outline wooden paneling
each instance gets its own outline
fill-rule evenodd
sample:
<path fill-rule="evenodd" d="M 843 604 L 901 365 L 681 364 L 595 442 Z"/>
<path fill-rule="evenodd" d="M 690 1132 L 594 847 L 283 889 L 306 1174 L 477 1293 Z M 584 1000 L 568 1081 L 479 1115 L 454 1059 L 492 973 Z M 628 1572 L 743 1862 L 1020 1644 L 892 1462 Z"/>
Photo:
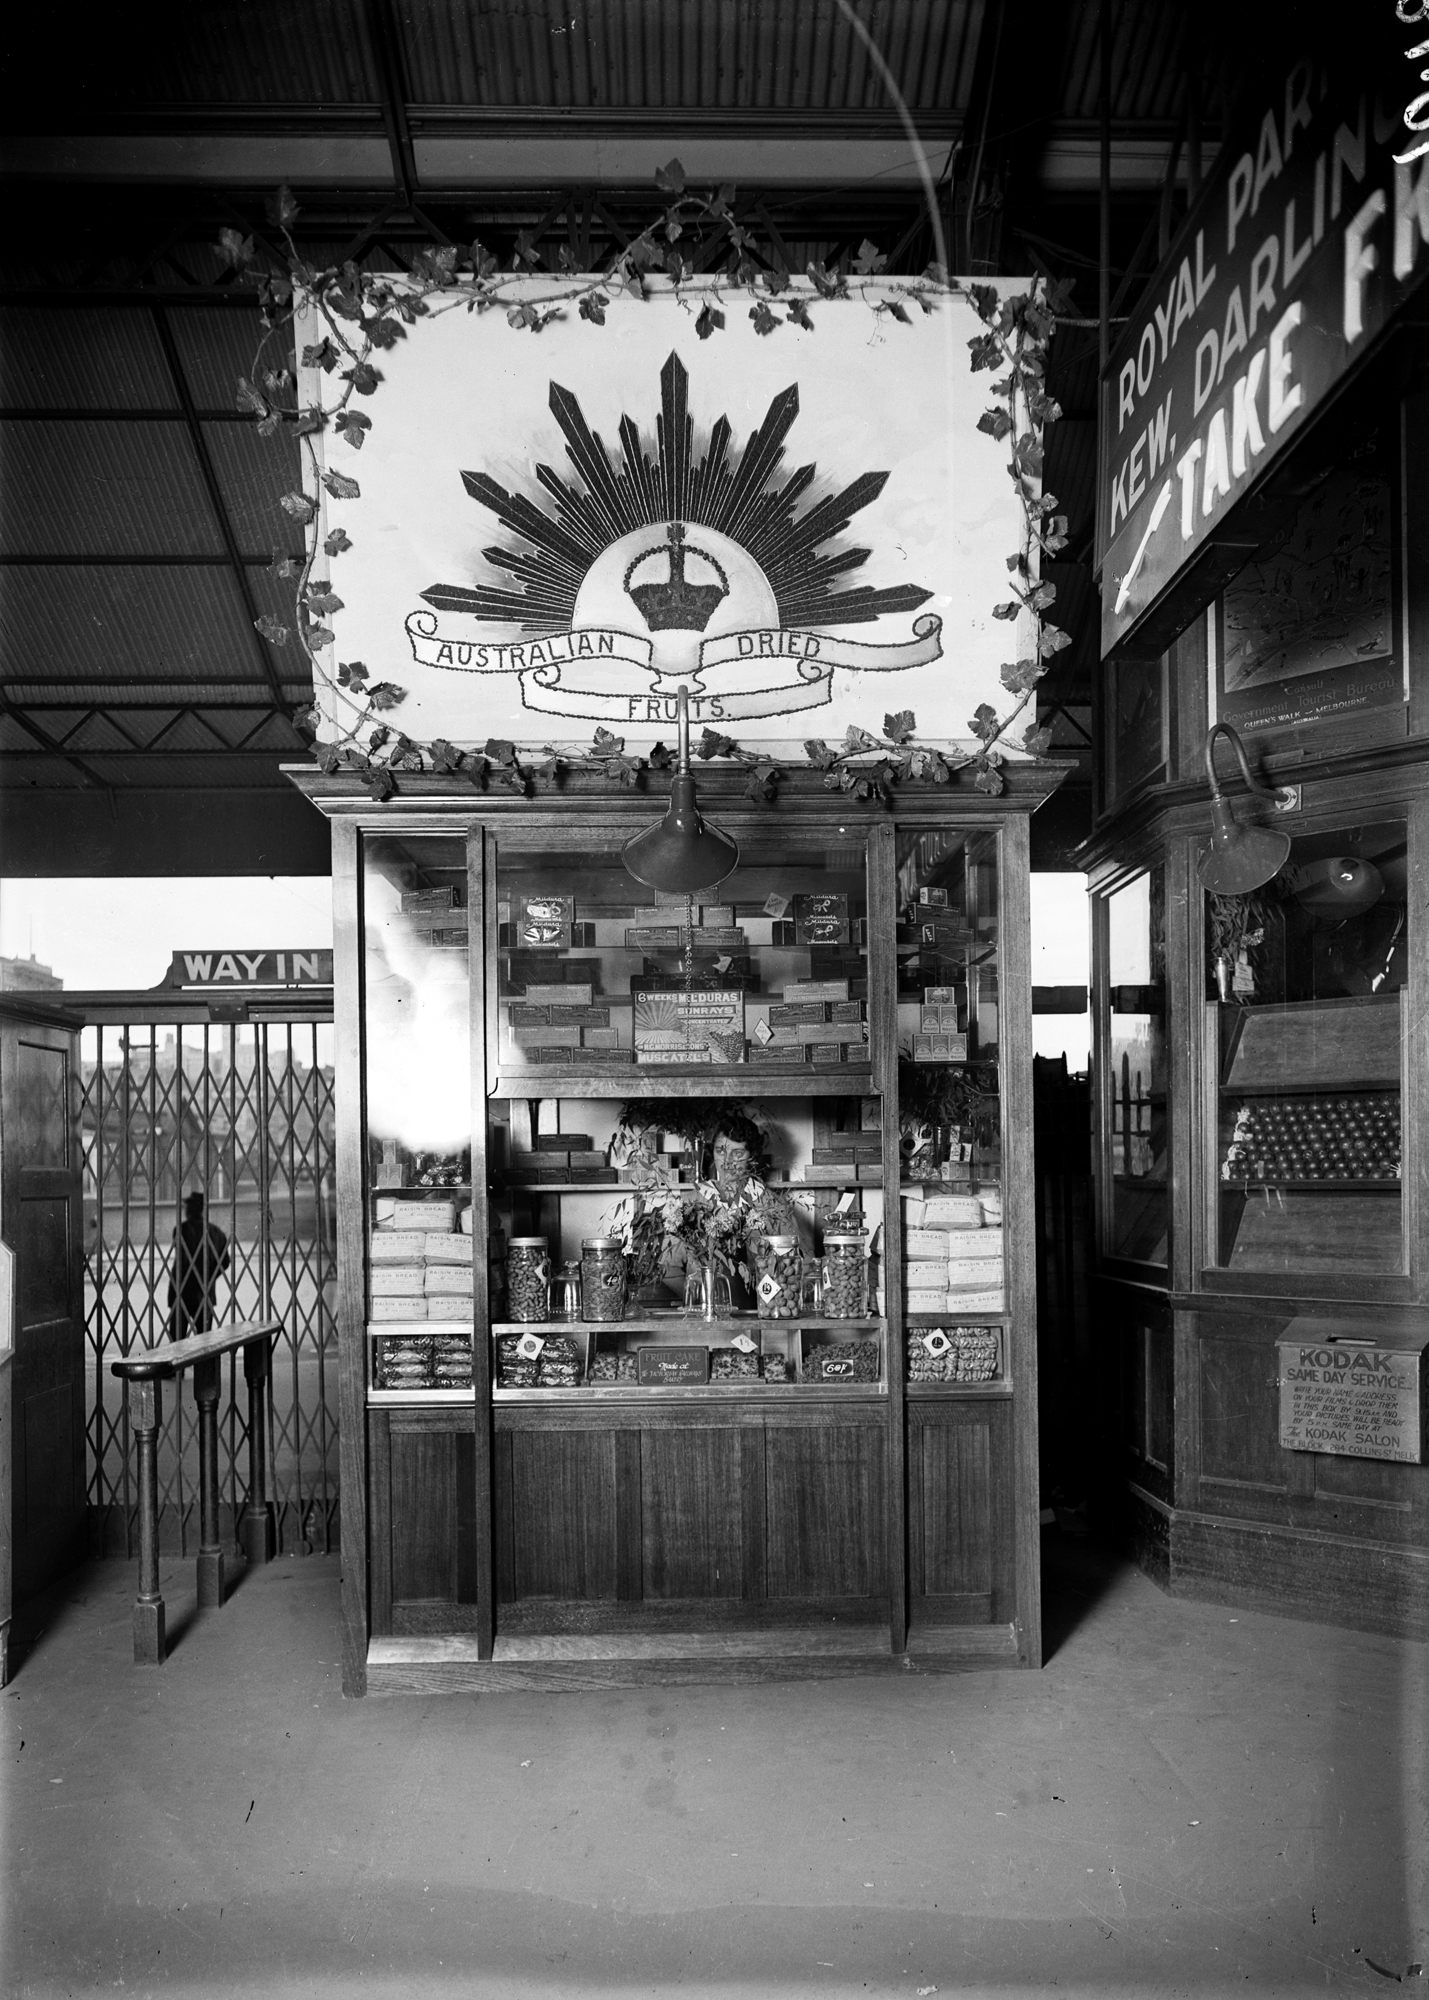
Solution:
<path fill-rule="evenodd" d="M 339 1461 L 344 1629 L 343 1688 L 350 1695 L 365 1694 L 369 1604 L 367 1512 L 368 1488 L 366 1389 L 363 1079 L 361 1043 L 362 974 L 359 839 L 356 825 L 342 821 L 332 827 L 332 876 L 334 967 L 334 1131 L 336 1186 Z M 388 1513 L 374 1521 L 374 1534 L 387 1534 Z"/>
<path fill-rule="evenodd" d="M 1010 815 L 1000 830 L 1000 1030 L 1003 1185 L 1010 1323 L 1007 1330 L 1010 1375 L 1015 1391 L 1014 1406 L 1007 1413 L 1008 1501 L 1001 1518 L 1015 1590 L 994 1616 L 1015 1621 L 1019 1658 L 1029 1665 L 1041 1665 L 1040 1477 L 1037 1424 L 1038 1390 L 1035 1193 L 1026 1150 L 1033 1129 L 1029 822 L 1023 815 Z"/>
<path fill-rule="evenodd" d="M 910 1429 L 910 1578 L 914 1624 L 988 1624 L 1009 1620 L 1015 1611 L 1014 1474 L 1011 1452 L 1014 1413 L 1006 1403 L 963 1404 L 923 1405 Z"/>
<path fill-rule="evenodd" d="M 456 1519 L 456 1438 L 450 1433 L 395 1431 L 390 1440 L 390 1496 L 391 1589 L 394 1607 L 405 1600 L 440 1599 L 457 1602 Z"/>
<path fill-rule="evenodd" d="M 15 1252 L 15 1345 L 12 1366 L 13 1484 L 0 1498 L 11 1514 L 14 1599 L 20 1603 L 80 1561 L 85 1551 L 84 1377 L 84 1296 L 81 1273 L 82 1221 L 76 1083 L 78 1036 L 66 1027 L 27 1018 L 27 1000 L 7 994 L 0 1009 L 0 1233 Z"/>
<path fill-rule="evenodd" d="M 562 1599 L 615 1597 L 617 1572 L 615 1449 L 613 1433 L 595 1429 L 557 1433 L 517 1432 L 511 1436 L 512 1475 L 510 1492 L 515 1596 L 544 1596 Z"/>
<path fill-rule="evenodd" d="M 832 1422 L 819 1428 L 767 1426 L 767 1590 L 770 1597 L 874 1596 L 887 1589 L 883 1430 L 872 1425 L 839 1425 Z"/>
<path fill-rule="evenodd" d="M 983 1605 L 982 1620 L 990 1623 L 993 1582 L 992 1545 L 991 1440 L 987 1423 L 972 1425 L 921 1427 L 922 1570 L 918 1581 L 924 1594 L 974 1598 Z"/>
<path fill-rule="evenodd" d="M 1278 1443 L 1278 1401 L 1276 1351 L 1273 1345 L 1203 1335 L 1201 1341 L 1201 1472 L 1203 1479 L 1231 1480 L 1283 1491 L 1286 1483 L 1285 1456 Z"/>
<path fill-rule="evenodd" d="M 1316 1497 L 1336 1501 L 1350 1499 L 1385 1508 L 1411 1511 L 1429 1476 L 1424 1468 L 1406 1464 L 1318 1455 L 1315 1460 L 1314 1487 Z"/>
<path fill-rule="evenodd" d="M 679 1597 L 737 1597 L 743 1594 L 743 1539 L 740 1436 L 733 1427 L 645 1433 L 641 1440 L 642 1562 L 643 1596 L 648 1599 Z"/>

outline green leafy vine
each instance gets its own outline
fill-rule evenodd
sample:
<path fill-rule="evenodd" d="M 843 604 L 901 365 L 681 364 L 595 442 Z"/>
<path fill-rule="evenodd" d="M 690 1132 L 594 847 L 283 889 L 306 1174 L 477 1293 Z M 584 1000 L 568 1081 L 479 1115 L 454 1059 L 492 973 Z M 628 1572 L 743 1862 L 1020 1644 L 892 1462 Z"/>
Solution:
<path fill-rule="evenodd" d="M 1009 595 L 991 614 L 1009 622 L 1030 614 L 1036 646 L 999 670 L 1014 703 L 1004 716 L 982 703 L 967 724 L 974 746 L 964 753 L 918 744 L 911 710 L 885 717 L 882 737 L 852 725 L 839 745 L 809 739 L 803 768 L 820 771 L 825 786 L 859 800 L 889 803 L 894 787 L 910 780 L 940 784 L 971 766 L 977 788 L 998 794 L 1011 731 L 1068 634 L 1047 619 L 1056 588 L 1041 578 L 1041 561 L 1067 546 L 1067 524 L 1056 497 L 1039 491 L 1045 428 L 1062 414 L 1045 386 L 1047 353 L 1056 316 L 1067 304 L 1058 286 L 1004 298 L 992 284 L 964 283 L 934 264 L 890 298 L 872 290 L 888 260 L 866 239 L 845 274 L 811 262 L 803 290 L 779 254 L 768 260 L 734 216 L 732 185 L 704 195 L 689 187 L 677 159 L 656 174 L 663 212 L 595 273 L 580 271 L 565 244 L 550 275 L 529 232 L 520 234 L 507 269 L 481 244 L 426 246 L 400 280 L 363 271 L 353 262 L 319 268 L 303 258 L 291 232 L 300 211 L 286 186 L 268 198 L 267 214 L 284 247 L 281 253 L 230 227 L 220 231 L 219 253 L 255 290 L 265 332 L 249 374 L 238 379 L 238 404 L 265 438 L 291 434 L 307 454 L 313 481 L 335 498 L 360 498 L 360 482 L 320 462 L 313 439 L 328 429 L 360 452 L 373 420 L 353 399 L 373 397 L 382 382 L 381 357 L 433 312 L 503 310 L 512 330 L 535 333 L 571 311 L 598 329 L 615 294 L 645 299 L 647 276 L 661 274 L 679 288 L 694 279 L 693 246 L 707 268 L 716 248 L 724 260 L 713 280 L 706 271 L 689 305 L 702 341 L 725 329 L 730 299 L 722 283 L 755 295 L 747 315 L 762 338 L 789 324 L 814 332 L 813 308 L 859 301 L 879 319 L 908 324 L 912 309 L 930 313 L 940 297 L 970 302 L 985 330 L 969 341 L 971 368 L 998 372 L 978 430 L 1011 443 L 1008 469 L 1024 515 L 1025 540 L 1007 560 Z M 279 649 L 296 636 L 334 710 L 346 713 L 336 740 L 314 741 L 314 757 L 326 773 L 353 772 L 377 801 L 393 796 L 406 773 L 458 774 L 478 787 L 529 794 L 539 780 L 587 770 L 626 787 L 675 760 L 660 743 L 640 756 L 603 728 L 582 748 L 546 746 L 534 756 L 499 738 L 465 751 L 442 739 L 416 742 L 390 721 L 407 692 L 358 661 L 329 665 L 335 637 L 327 618 L 344 607 L 332 586 L 332 565 L 355 546 L 341 527 L 319 538 L 319 508 L 309 492 L 294 490 L 279 503 L 306 537 L 302 559 L 274 551 L 272 574 L 295 587 L 292 626 L 268 614 L 255 621 L 262 637 Z M 300 363 L 342 383 L 335 400 L 300 407 L 293 371 L 264 365 L 270 342 L 291 330 L 304 303 L 317 314 L 323 333 L 304 347 Z M 707 728 L 695 754 L 745 766 L 747 796 L 772 801 L 787 768 Z M 1032 720 L 1015 743 L 1024 755 L 1045 755 L 1051 734 Z M 315 739 L 323 717 L 316 703 L 293 717 Z M 537 272 L 554 280 L 550 292 L 533 300 L 528 281 Z"/>

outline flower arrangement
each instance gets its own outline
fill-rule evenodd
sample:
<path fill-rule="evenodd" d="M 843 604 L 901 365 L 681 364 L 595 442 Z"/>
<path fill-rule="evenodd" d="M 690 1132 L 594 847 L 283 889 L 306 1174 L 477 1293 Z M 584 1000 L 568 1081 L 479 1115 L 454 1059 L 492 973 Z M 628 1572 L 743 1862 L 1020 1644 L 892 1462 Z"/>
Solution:
<path fill-rule="evenodd" d="M 639 1100 L 622 1106 L 614 1156 L 630 1173 L 634 1191 L 612 1210 L 604 1225 L 624 1240 L 634 1288 L 656 1281 L 673 1255 L 685 1265 L 752 1285 L 750 1245 L 765 1233 L 795 1233 L 795 1212 L 790 1197 L 768 1187 L 767 1121 L 756 1106 L 725 1100 Z M 678 1183 L 660 1163 L 653 1142 L 661 1130 L 685 1140 L 695 1154 L 697 1176 L 693 1183 Z"/>

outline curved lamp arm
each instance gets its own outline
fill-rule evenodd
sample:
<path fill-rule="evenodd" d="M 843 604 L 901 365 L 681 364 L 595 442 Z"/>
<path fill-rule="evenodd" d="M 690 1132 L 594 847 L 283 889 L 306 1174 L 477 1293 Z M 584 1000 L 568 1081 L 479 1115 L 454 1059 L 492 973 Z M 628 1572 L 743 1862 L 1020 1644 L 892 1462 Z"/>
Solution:
<path fill-rule="evenodd" d="M 1215 769 L 1214 752 L 1217 737 L 1223 735 L 1229 740 L 1236 755 L 1247 791 L 1255 796 L 1276 802 L 1294 795 L 1286 788 L 1271 788 L 1259 783 L 1252 777 L 1243 743 L 1235 729 L 1223 720 L 1213 724 L 1207 733 L 1204 749 L 1204 759 L 1213 803 L 1220 801 L 1224 795 Z"/>

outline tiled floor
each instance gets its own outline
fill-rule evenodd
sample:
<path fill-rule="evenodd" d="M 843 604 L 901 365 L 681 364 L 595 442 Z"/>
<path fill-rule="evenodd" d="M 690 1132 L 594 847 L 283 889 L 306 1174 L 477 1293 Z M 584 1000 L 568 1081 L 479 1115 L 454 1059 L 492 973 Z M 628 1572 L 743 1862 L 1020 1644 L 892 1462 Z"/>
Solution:
<path fill-rule="evenodd" d="M 1045 1670 L 726 1688 L 343 1700 L 339 1692 L 336 1559 L 285 1560 L 244 1580 L 223 1612 L 193 1616 L 191 1565 L 165 1573 L 174 1652 L 163 1670 L 130 1664 L 131 1567 L 96 1564 L 19 1617 L 17 1674 L 3 1695 L 5 1994 L 463 1995 L 485 2000 L 644 1996 L 1189 1995 L 1425 1992 L 1429 1959 L 1429 1648 L 1168 1599 L 1134 1571 L 1049 1534 L 1048 1609 L 1055 1649 Z"/>

